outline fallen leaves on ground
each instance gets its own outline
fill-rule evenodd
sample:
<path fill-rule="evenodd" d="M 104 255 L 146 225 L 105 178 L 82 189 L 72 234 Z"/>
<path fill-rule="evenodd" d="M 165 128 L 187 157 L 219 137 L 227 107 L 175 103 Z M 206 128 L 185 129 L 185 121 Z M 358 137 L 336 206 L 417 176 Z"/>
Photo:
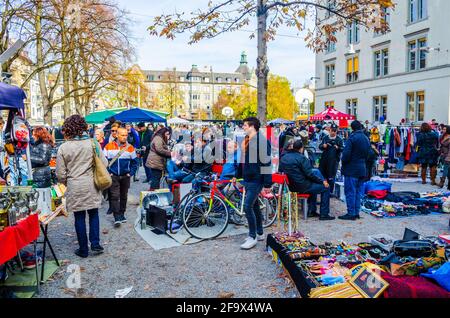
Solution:
<path fill-rule="evenodd" d="M 232 298 L 236 295 L 234 293 L 230 292 L 220 292 L 218 296 L 218 298 Z"/>
<path fill-rule="evenodd" d="M 109 230 L 105 229 L 103 229 L 102 231 L 102 235 L 103 234 L 105 235 L 109 233 Z"/>

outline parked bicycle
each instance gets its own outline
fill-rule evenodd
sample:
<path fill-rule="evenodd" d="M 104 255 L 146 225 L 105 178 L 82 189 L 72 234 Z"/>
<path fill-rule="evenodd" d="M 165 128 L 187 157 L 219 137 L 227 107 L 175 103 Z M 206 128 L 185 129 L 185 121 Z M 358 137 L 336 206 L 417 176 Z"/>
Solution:
<path fill-rule="evenodd" d="M 212 239 L 221 235 L 226 229 L 231 220 L 237 224 L 245 224 L 246 220 L 244 211 L 245 189 L 241 192 L 237 187 L 233 192 L 233 196 L 227 197 L 218 187 L 218 185 L 225 184 L 232 184 L 236 187 L 236 183 L 232 181 L 219 181 L 215 180 L 210 183 L 210 191 L 201 193 L 194 195 L 185 203 L 182 215 L 183 217 L 183 224 L 187 232 L 194 237 L 200 239 Z M 276 216 L 276 196 L 264 197 L 260 195 L 258 198 L 263 218 L 263 223 L 266 228 L 275 222 Z"/>

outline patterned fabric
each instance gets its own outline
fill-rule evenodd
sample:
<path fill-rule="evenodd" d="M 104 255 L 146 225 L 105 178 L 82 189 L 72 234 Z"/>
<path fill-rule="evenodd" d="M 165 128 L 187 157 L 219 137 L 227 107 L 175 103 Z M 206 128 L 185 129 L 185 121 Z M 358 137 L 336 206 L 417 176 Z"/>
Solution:
<path fill-rule="evenodd" d="M 340 284 L 335 285 L 327 287 L 321 287 L 312 289 L 310 294 L 310 298 L 363 298 L 361 294 L 352 286 L 347 282 L 346 283 Z"/>
<path fill-rule="evenodd" d="M 388 282 L 390 286 L 384 293 L 384 298 L 450 298 L 450 293 L 446 291 L 438 285 L 422 277 L 408 276 L 400 276 L 394 277 L 387 273 L 381 272 L 381 277 Z"/>
<path fill-rule="evenodd" d="M 119 146 L 117 142 L 113 141 L 105 146 L 103 152 L 109 163 L 122 151 L 121 155 L 119 157 L 107 170 L 114 175 L 119 176 L 124 176 L 130 173 L 130 176 L 134 176 L 137 170 L 138 165 L 138 161 L 134 146 L 127 143 L 123 146 Z"/>

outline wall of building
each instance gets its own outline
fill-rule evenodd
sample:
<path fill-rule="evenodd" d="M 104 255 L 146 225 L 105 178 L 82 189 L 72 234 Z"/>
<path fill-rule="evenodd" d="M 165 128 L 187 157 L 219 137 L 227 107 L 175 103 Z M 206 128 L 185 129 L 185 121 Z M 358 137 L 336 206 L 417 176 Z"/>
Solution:
<path fill-rule="evenodd" d="M 350 57 L 346 31 L 337 35 L 336 51 L 331 53 L 319 53 L 316 57 L 316 76 L 320 78 L 317 83 L 316 98 L 316 111 L 323 110 L 327 101 L 335 101 L 335 107 L 342 111 L 346 111 L 346 99 L 358 98 L 358 119 L 373 121 L 373 97 L 378 96 L 388 96 L 388 114 L 387 119 L 394 123 L 406 117 L 408 92 L 425 91 L 425 120 L 437 119 L 441 121 L 450 122 L 450 92 L 449 88 L 450 80 L 450 37 L 448 33 L 450 29 L 450 0 L 428 0 L 428 18 L 415 23 L 408 23 L 409 0 L 397 0 L 395 10 L 391 12 L 390 21 L 391 31 L 383 35 L 376 35 L 371 31 L 367 32 L 361 29 L 359 43 L 353 46 L 359 58 L 359 81 L 355 83 L 346 83 L 346 59 Z M 427 46 L 433 48 L 439 48 L 439 50 L 430 50 L 427 56 L 427 65 L 425 70 L 408 72 L 408 52 L 407 45 L 410 40 L 417 39 L 427 37 Z M 375 65 L 374 52 L 385 48 L 389 48 L 389 75 L 379 79 L 375 78 Z M 325 87 L 325 65 L 334 63 L 336 70 L 335 85 L 331 87 Z"/>

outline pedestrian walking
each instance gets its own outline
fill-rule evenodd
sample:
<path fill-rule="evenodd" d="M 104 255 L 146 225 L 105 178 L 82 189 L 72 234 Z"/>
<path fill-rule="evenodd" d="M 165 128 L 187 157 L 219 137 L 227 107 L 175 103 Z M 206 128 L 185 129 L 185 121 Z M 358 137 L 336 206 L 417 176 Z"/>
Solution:
<path fill-rule="evenodd" d="M 438 148 L 439 144 L 439 138 L 437 133 L 433 131 L 431 126 L 427 123 L 423 123 L 417 137 L 418 155 L 418 160 L 421 167 L 421 172 L 422 184 L 427 184 L 427 174 L 428 166 L 430 170 L 431 185 L 436 185 L 437 169 L 438 160 L 439 156 Z"/>
<path fill-rule="evenodd" d="M 89 256 L 88 239 L 86 232 L 86 213 L 89 217 L 89 240 L 91 244 L 91 251 L 97 254 L 102 253 L 104 249 L 100 244 L 100 230 L 98 209 L 101 205 L 102 200 L 101 191 L 97 190 L 94 183 L 93 160 L 94 153 L 93 142 L 89 137 L 87 132 L 88 126 L 84 118 L 78 115 L 74 115 L 66 119 L 63 126 L 66 142 L 59 147 L 57 155 L 56 168 L 56 174 L 59 182 L 66 185 L 67 189 L 65 195 L 67 212 L 74 214 L 75 220 L 75 226 L 79 247 L 74 253 L 80 257 L 84 258 Z M 107 165 L 107 159 L 100 153 L 100 157 L 105 165 Z M 98 148 L 98 144 L 94 142 Z"/>
<path fill-rule="evenodd" d="M 238 177 L 243 177 L 246 196 L 244 202 L 244 210 L 248 221 L 249 235 L 245 241 L 241 246 L 241 249 L 248 250 L 256 246 L 257 241 L 263 241 L 264 237 L 262 221 L 262 217 L 259 204 L 258 197 L 262 190 L 268 194 L 271 190 L 272 182 L 271 159 L 271 147 L 266 137 L 259 132 L 261 124 L 257 118 L 253 117 L 244 119 L 243 129 L 246 135 L 242 145 L 242 162 L 238 170 Z"/>
<path fill-rule="evenodd" d="M 114 226 L 118 227 L 122 224 L 127 222 L 125 215 L 127 205 L 128 191 L 130 187 L 130 181 L 132 176 L 134 176 L 137 170 L 138 162 L 134 146 L 127 143 L 128 131 L 124 128 L 119 128 L 117 134 L 117 140 L 107 144 L 104 150 L 105 156 L 109 162 L 108 169 L 112 177 L 112 185 L 109 191 L 109 196 L 110 208 L 114 216 Z"/>
<path fill-rule="evenodd" d="M 337 125 L 334 124 L 330 126 L 330 136 L 325 136 L 320 145 L 319 148 L 322 152 L 321 158 L 320 160 L 319 169 L 322 175 L 327 181 L 330 187 L 330 193 L 333 194 L 334 190 L 335 180 L 338 169 L 341 156 L 342 152 L 344 148 L 344 144 L 342 138 L 337 135 L 338 129 Z"/>
<path fill-rule="evenodd" d="M 162 177 L 163 173 L 166 169 L 166 163 L 169 158 L 170 160 L 172 156 L 168 146 L 168 142 L 170 138 L 170 132 L 168 128 L 164 127 L 156 131 L 152 139 L 150 147 L 150 152 L 148 158 L 145 165 L 151 169 L 151 181 L 150 190 L 160 189 L 160 181 Z"/>
<path fill-rule="evenodd" d="M 344 188 L 347 206 L 347 214 L 339 217 L 339 219 L 346 220 L 355 220 L 360 218 L 359 214 L 361 206 L 361 200 L 364 193 L 364 184 L 367 172 L 366 163 L 369 155 L 369 151 L 371 146 L 368 138 L 364 133 L 362 124 L 358 121 L 353 121 L 351 124 L 352 132 L 346 143 L 342 156 L 342 174 L 344 177 Z"/>

